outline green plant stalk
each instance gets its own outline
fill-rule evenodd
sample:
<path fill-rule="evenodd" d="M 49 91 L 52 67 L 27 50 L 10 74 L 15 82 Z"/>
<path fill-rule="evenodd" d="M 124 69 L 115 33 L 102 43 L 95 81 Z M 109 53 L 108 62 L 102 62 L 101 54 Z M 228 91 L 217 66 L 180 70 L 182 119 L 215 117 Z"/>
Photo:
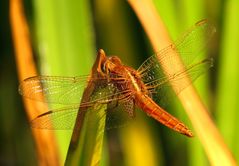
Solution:
<path fill-rule="evenodd" d="M 105 113 L 107 106 L 105 103 L 102 108 L 102 106 L 96 103 L 93 107 L 87 108 L 89 107 L 80 107 L 79 112 L 77 116 L 76 121 L 69 148 L 66 161 L 66 165 L 99 165 L 101 157 L 101 153 L 102 149 L 104 132 L 106 115 Z M 107 90 L 107 86 L 106 89 L 97 85 L 102 82 L 93 79 L 90 79 L 86 88 L 85 88 L 81 102 L 84 103 L 94 100 L 98 99 L 97 96 Z M 101 61 L 102 56 L 105 56 L 104 51 L 100 50 L 91 71 L 92 75 L 98 76 L 100 78 L 102 77 L 99 71 L 99 66 L 101 66 Z"/>
<path fill-rule="evenodd" d="M 83 126 L 81 130 L 76 132 L 80 132 L 80 136 L 78 140 L 77 141 L 76 145 L 72 145 L 74 146 L 78 146 L 75 148 L 71 148 L 71 145 L 68 152 L 67 159 L 65 164 L 68 165 L 99 165 L 101 158 L 101 157 L 103 142 L 105 123 L 105 117 L 106 119 L 105 112 L 106 106 L 96 110 L 89 109 L 86 111 L 97 111 L 97 113 L 95 114 L 86 114 L 84 118 Z"/>
<path fill-rule="evenodd" d="M 41 74 L 48 75 L 75 76 L 89 74 L 93 61 L 95 54 L 95 44 L 93 28 L 91 15 L 90 8 L 90 2 L 86 0 L 78 1 L 62 1 L 64 0 L 57 1 L 39 0 L 34 1 L 35 17 L 35 23 L 37 39 L 38 50 L 40 55 L 40 60 Z M 65 158 L 67 151 L 72 131 L 57 131 L 58 139 L 58 143 L 60 148 L 61 156 L 61 163 L 65 162 Z M 84 157 L 84 154 L 81 155 Z"/>
<path fill-rule="evenodd" d="M 239 114 L 238 111 L 239 105 L 238 101 L 239 95 L 239 85 L 238 87 L 239 79 L 238 71 L 239 61 L 239 52 L 238 48 L 239 38 L 239 23 L 238 19 L 239 15 L 238 11 L 239 9 L 239 1 L 230 0 L 225 2 L 225 12 L 223 26 L 221 45 L 219 68 L 218 83 L 219 83 L 217 91 L 216 114 L 217 119 L 219 128 L 227 143 L 236 157 L 237 161 L 239 161 L 239 148 L 238 141 L 239 137 L 238 130 L 239 130 L 238 123 L 238 118 Z"/>

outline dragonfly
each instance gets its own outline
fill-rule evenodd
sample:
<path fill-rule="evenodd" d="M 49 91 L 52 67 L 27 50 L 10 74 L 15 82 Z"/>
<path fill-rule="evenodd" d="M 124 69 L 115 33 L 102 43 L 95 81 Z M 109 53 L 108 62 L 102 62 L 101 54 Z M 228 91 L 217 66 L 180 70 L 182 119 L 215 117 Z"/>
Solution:
<path fill-rule="evenodd" d="M 117 112 L 125 113 L 129 118 L 135 118 L 135 107 L 139 108 L 149 116 L 167 127 L 172 129 L 177 132 L 192 138 L 193 133 L 185 124 L 169 113 L 156 102 L 167 100 L 167 91 L 173 84 L 175 94 L 178 94 L 212 66 L 212 59 L 197 60 L 201 51 L 205 49 L 211 37 L 215 32 L 215 28 L 209 24 L 206 20 L 201 20 L 195 24 L 179 38 L 174 42 L 165 48 L 156 53 L 143 62 L 141 66 L 136 70 L 131 67 L 124 65 L 121 61 L 119 57 L 115 56 L 107 57 L 104 51 L 101 48 L 98 53 L 96 65 L 97 71 L 88 76 L 67 77 L 59 76 L 36 76 L 30 77 L 22 81 L 19 86 L 19 93 L 25 97 L 33 100 L 51 104 L 59 104 L 64 106 L 62 108 L 54 109 L 48 111 L 35 117 L 31 122 L 32 128 L 45 129 L 73 129 L 76 122 L 76 117 L 80 115 L 81 108 L 92 108 L 94 114 L 97 112 L 98 106 L 106 104 L 108 109 L 105 112 L 106 116 L 117 110 Z M 176 55 L 180 55 L 182 63 L 184 67 L 176 70 L 170 73 L 166 73 L 163 69 L 164 65 L 175 69 L 175 63 L 172 63 Z M 94 84 L 94 94 L 86 100 L 82 99 L 82 94 L 89 83 Z M 182 80 L 189 77 L 192 81 L 185 82 L 182 86 Z"/>

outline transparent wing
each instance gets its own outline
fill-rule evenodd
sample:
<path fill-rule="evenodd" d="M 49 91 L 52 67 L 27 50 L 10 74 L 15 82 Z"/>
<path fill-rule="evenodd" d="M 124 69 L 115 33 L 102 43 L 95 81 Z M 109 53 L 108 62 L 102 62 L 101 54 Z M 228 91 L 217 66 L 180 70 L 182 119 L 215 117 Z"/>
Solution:
<path fill-rule="evenodd" d="M 148 78 L 144 79 L 143 79 L 148 90 L 154 90 L 155 88 L 159 89 L 172 86 L 176 89 L 173 90 L 177 93 L 176 94 L 180 93 L 180 92 L 194 81 L 200 76 L 207 71 L 208 71 L 209 68 L 213 66 L 213 59 L 205 59 L 201 61 L 192 65 L 187 66 L 184 70 L 178 71 L 168 77 L 164 76 L 161 75 L 163 74 L 159 71 L 162 71 L 161 67 L 160 69 L 159 67 L 158 71 L 150 71 L 148 74 Z M 189 77 L 190 79 L 190 81 L 183 81 L 185 77 Z M 150 78 L 152 74 L 153 76 L 153 77 L 152 81 L 148 81 Z M 157 61 L 156 58 L 155 61 Z"/>
<path fill-rule="evenodd" d="M 142 64 L 138 70 L 139 74 L 140 74 L 142 79 L 148 87 L 150 89 L 156 88 L 157 93 L 161 93 L 163 91 L 163 87 L 167 87 L 171 85 L 168 83 L 176 85 L 173 87 L 178 87 L 175 92 L 178 93 L 190 84 L 190 82 L 186 82 L 183 86 L 181 80 L 187 76 L 191 77 L 192 81 L 199 77 L 203 73 L 207 70 L 212 66 L 212 59 L 204 60 L 198 61 L 200 62 L 195 62 L 199 56 L 201 51 L 205 48 L 209 40 L 215 32 L 215 28 L 209 24 L 208 24 L 206 20 L 202 20 L 193 26 L 174 43 L 157 53 L 157 54 L 150 57 Z M 175 68 L 174 58 L 179 55 L 184 65 L 184 68 L 180 68 L 180 70 L 175 69 L 174 73 L 166 73 L 161 69 L 166 66 L 169 68 Z"/>
<path fill-rule="evenodd" d="M 132 112 L 134 108 L 134 104 L 132 99 L 128 99 L 126 100 L 121 100 L 123 101 L 116 104 L 117 103 L 110 103 L 108 107 L 103 113 L 99 111 L 102 107 L 102 105 L 95 105 L 95 106 L 88 109 L 84 109 L 80 110 L 80 106 L 76 105 L 60 109 L 54 110 L 49 111 L 38 116 L 31 121 L 31 127 L 34 128 L 40 129 L 57 130 L 70 130 L 74 129 L 74 126 L 76 122 L 76 117 L 79 116 L 78 120 L 79 119 L 84 119 L 83 115 L 84 116 L 87 116 L 87 123 L 96 123 L 96 124 L 100 121 L 105 117 L 106 123 L 106 129 L 109 129 L 119 127 L 125 124 L 132 118 L 129 114 L 129 112 Z M 127 107 L 127 110 L 123 109 Z"/>
<path fill-rule="evenodd" d="M 189 67 L 185 70 L 184 71 L 175 73 L 175 75 L 169 78 L 164 77 L 160 79 L 150 82 L 146 84 L 147 87 L 151 93 L 153 98 L 156 102 L 160 103 L 161 107 L 165 108 L 171 100 L 172 101 L 175 97 L 175 96 L 197 79 L 198 77 L 204 73 L 211 67 L 213 63 L 212 59 L 207 59 L 209 60 L 204 60 L 200 62 Z M 190 77 L 190 81 L 186 80 L 185 82 L 185 76 L 186 78 Z M 173 85 L 174 89 L 171 89 Z"/>
<path fill-rule="evenodd" d="M 118 84 L 125 84 L 128 82 L 124 78 L 111 76 L 110 78 L 91 78 L 87 76 L 79 77 L 71 77 L 49 76 L 37 76 L 31 77 L 26 79 L 22 81 L 19 87 L 19 93 L 25 97 L 33 100 L 50 103 L 67 105 L 68 104 L 77 104 L 81 102 L 83 92 L 89 81 L 92 81 L 95 85 L 96 89 L 104 89 L 104 91 L 100 91 L 94 98 L 86 103 L 81 103 L 82 105 L 89 106 L 97 102 L 100 103 L 106 103 L 114 99 L 115 100 L 119 99 L 124 98 L 124 95 L 127 95 L 128 91 L 126 88 L 119 91 L 116 89 L 118 88 L 113 85 Z"/>
<path fill-rule="evenodd" d="M 153 75 L 149 77 L 148 78 L 148 73 L 150 73 L 150 71 L 158 71 L 162 69 L 159 66 L 163 64 L 166 66 L 170 66 L 174 69 L 174 64 L 175 54 L 180 55 L 180 58 L 186 67 L 192 64 L 199 55 L 202 50 L 205 49 L 209 41 L 216 30 L 215 29 L 212 25 L 208 24 L 206 20 L 203 20 L 197 23 L 187 31 L 177 40 L 174 43 L 163 49 L 154 55 L 150 57 L 138 68 L 138 72 L 140 73 L 144 80 L 148 82 L 158 78 L 154 77 Z M 161 71 L 162 77 L 164 76 L 163 72 Z"/>
<path fill-rule="evenodd" d="M 109 104 L 107 108 L 106 124 L 106 128 L 109 129 L 121 127 L 126 125 L 134 119 L 136 115 L 135 114 L 135 105 L 134 100 L 130 97 L 128 97 L 123 100 L 115 101 Z"/>
<path fill-rule="evenodd" d="M 38 116 L 31 121 L 31 126 L 32 128 L 43 129 L 53 130 L 57 129 L 62 130 L 70 130 L 74 128 L 74 126 L 78 111 L 79 111 L 79 105 L 74 105 L 76 106 L 73 106 L 61 109 L 49 111 Z M 81 112 L 80 116 L 84 115 Z"/>

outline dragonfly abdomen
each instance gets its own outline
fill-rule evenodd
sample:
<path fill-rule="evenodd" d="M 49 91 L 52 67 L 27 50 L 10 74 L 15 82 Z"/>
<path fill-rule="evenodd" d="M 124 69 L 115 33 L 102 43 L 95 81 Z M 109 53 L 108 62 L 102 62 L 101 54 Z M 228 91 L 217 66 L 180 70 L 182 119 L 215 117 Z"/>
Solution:
<path fill-rule="evenodd" d="M 151 117 L 158 121 L 164 125 L 178 132 L 187 136 L 192 137 L 193 135 L 186 125 L 185 125 L 180 121 L 176 118 L 167 112 L 155 103 L 151 98 L 146 95 L 142 94 L 138 94 L 135 96 L 139 99 L 135 100 L 137 101 L 137 105 Z"/>

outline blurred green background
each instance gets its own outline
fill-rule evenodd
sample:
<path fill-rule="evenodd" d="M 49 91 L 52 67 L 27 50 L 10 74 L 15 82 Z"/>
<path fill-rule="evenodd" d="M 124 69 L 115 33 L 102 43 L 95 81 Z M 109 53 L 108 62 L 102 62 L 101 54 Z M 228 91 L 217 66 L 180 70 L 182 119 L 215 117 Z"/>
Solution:
<path fill-rule="evenodd" d="M 68 1 L 60 0 L 56 1 L 42 0 L 24 0 L 25 10 L 31 33 L 31 37 L 35 58 L 41 74 L 52 75 L 75 76 L 88 74 L 94 61 L 97 49 L 103 48 L 108 55 L 118 55 L 125 64 L 137 68 L 149 56 L 153 53 L 151 46 L 136 16 L 126 1 L 118 0 L 99 0 L 93 1 L 83 0 L 79 1 L 73 0 Z M 166 1 L 154 0 L 154 4 L 174 40 L 188 28 L 201 19 L 206 18 L 215 25 L 217 32 L 210 44 L 207 56 L 212 56 L 215 61 L 214 67 L 206 74 L 197 80 L 195 84 L 210 111 L 211 116 L 214 120 L 237 161 L 239 160 L 239 132 L 239 128 L 237 123 L 239 103 L 239 73 L 238 69 L 239 63 L 239 0 L 215 0 L 209 1 L 203 0 L 186 0 L 178 1 L 170 0 Z M 195 165 L 210 165 L 197 136 L 191 139 L 171 131 L 150 118 L 144 113 L 137 111 L 137 121 L 134 125 L 113 131 L 109 131 L 105 136 L 101 165 Z M 0 0 L 0 7 L 0 123 L 0 165 L 35 165 L 37 162 L 31 133 L 18 90 L 18 83 L 9 19 L 9 0 Z M 57 136 L 61 154 L 61 160 L 64 162 L 70 139 L 71 131 L 58 131 Z M 187 124 L 191 123 L 178 102 L 172 102 L 167 110 Z"/>

